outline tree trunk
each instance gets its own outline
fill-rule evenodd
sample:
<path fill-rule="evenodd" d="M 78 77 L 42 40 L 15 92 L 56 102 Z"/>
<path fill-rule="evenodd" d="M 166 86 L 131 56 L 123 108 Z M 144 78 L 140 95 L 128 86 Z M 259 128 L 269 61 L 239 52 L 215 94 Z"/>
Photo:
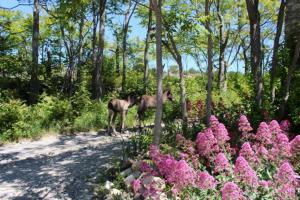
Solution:
<path fill-rule="evenodd" d="M 31 103 L 32 104 L 37 102 L 38 95 L 39 89 L 38 70 L 38 58 L 39 38 L 39 0 L 34 0 L 33 22 L 32 44 L 32 66 L 30 74 L 31 74 L 30 84 L 30 88 L 29 103 Z"/>
<path fill-rule="evenodd" d="M 293 57 L 292 62 L 288 69 L 288 73 L 286 79 L 286 81 L 284 87 L 284 93 L 283 100 L 280 107 L 279 112 L 279 119 L 283 119 L 286 113 L 286 105 L 289 97 L 290 87 L 292 76 L 294 72 L 298 65 L 299 60 L 300 48 L 300 33 L 297 40 L 296 46 L 293 52 L 294 52 L 294 56 Z"/>
<path fill-rule="evenodd" d="M 148 61 L 149 63 L 148 58 L 149 54 L 148 52 L 149 48 L 150 36 L 152 17 L 152 11 L 150 7 L 149 10 L 149 16 L 148 21 L 147 32 L 145 41 L 144 58 L 144 91 L 145 95 L 147 93 L 148 81 L 148 73 L 149 69 L 148 68 Z"/>
<path fill-rule="evenodd" d="M 207 30 L 208 30 L 207 46 L 207 53 L 208 65 L 207 72 L 208 76 L 207 89 L 206 110 L 206 121 L 207 127 L 210 127 L 210 119 L 212 107 L 212 82 L 213 76 L 212 72 L 213 68 L 213 54 L 212 50 L 213 46 L 213 43 L 210 26 L 210 22 L 209 18 L 208 18 L 205 25 Z M 205 3 L 205 16 L 209 17 L 210 13 L 210 4 L 211 4 L 209 0 L 206 0 Z"/>
<path fill-rule="evenodd" d="M 162 25 L 161 4 L 161 0 L 151 0 L 153 8 L 154 8 L 156 20 L 156 64 L 157 68 L 156 72 L 157 76 L 157 90 L 156 97 L 157 105 L 155 115 L 155 123 L 153 133 L 153 144 L 155 145 L 159 145 L 160 141 L 161 131 L 162 113 L 163 105 L 163 101 L 162 94 L 163 96 L 162 85 L 162 76 L 163 72 L 162 59 Z"/>
<path fill-rule="evenodd" d="M 255 83 L 256 103 L 259 108 L 261 108 L 262 104 L 263 80 L 262 77 L 261 52 L 261 47 L 260 26 L 260 14 L 258 9 L 259 1 L 260 0 L 246 0 L 248 14 L 249 18 L 250 26 L 250 35 L 251 41 L 250 39 L 251 49 L 251 68 Z"/>
<path fill-rule="evenodd" d="M 92 6 L 93 18 L 92 22 L 93 21 L 92 38 L 92 69 L 95 69 L 96 67 L 96 62 L 97 56 L 96 51 L 97 35 L 96 37 L 97 31 L 97 26 L 98 22 L 97 17 L 97 9 L 95 1 L 93 1 Z"/>
<path fill-rule="evenodd" d="M 119 59 L 120 55 L 120 51 L 119 40 L 119 34 L 117 30 L 115 30 L 116 44 L 115 56 L 116 64 L 116 72 L 119 77 L 120 75 L 120 57 Z"/>
<path fill-rule="evenodd" d="M 129 4 L 128 9 L 125 14 L 124 18 L 123 35 L 123 40 L 122 45 L 123 51 L 122 55 L 123 61 L 122 81 L 122 90 L 124 93 L 125 89 L 126 78 L 127 64 L 127 36 L 129 27 L 129 23 L 132 15 L 133 14 L 135 9 L 137 5 L 137 3 L 135 3 L 135 4 L 131 13 L 130 14 L 131 6 L 132 1 L 130 0 L 129 0 Z"/>
<path fill-rule="evenodd" d="M 221 15 L 220 0 L 218 0 L 217 3 L 217 8 L 219 23 L 220 23 L 219 30 L 219 38 L 220 36 L 219 43 L 219 66 L 218 81 L 217 86 L 218 84 L 218 89 L 223 90 L 223 92 L 226 88 L 226 74 L 225 55 L 225 51 L 227 44 L 228 38 L 228 34 L 226 37 L 225 32 L 225 26 L 223 16 Z"/>
<path fill-rule="evenodd" d="M 285 0 L 281 0 L 281 4 L 279 9 L 278 16 L 276 32 L 276 37 L 275 35 L 273 50 L 272 65 L 270 77 L 270 82 L 271 98 L 271 102 L 273 103 L 275 99 L 275 79 L 277 71 L 277 63 L 278 55 L 279 43 L 283 25 L 284 18 L 284 14 L 285 6 L 286 5 Z"/>
<path fill-rule="evenodd" d="M 83 50 L 82 45 L 83 47 L 83 41 L 84 37 L 83 35 L 84 21 L 85 23 L 84 19 L 85 17 L 83 11 L 81 11 L 81 16 L 79 24 L 79 39 L 78 37 L 79 45 L 78 52 L 76 52 L 77 54 L 77 71 L 76 69 L 77 73 L 76 72 L 77 76 L 76 78 L 78 83 L 79 82 L 80 84 L 81 80 L 81 73 L 82 65 L 81 67 L 82 63 L 82 54 Z"/>
<path fill-rule="evenodd" d="M 51 78 L 52 74 L 52 63 L 51 54 L 50 50 L 47 50 L 47 61 L 46 70 L 47 78 Z"/>
<path fill-rule="evenodd" d="M 93 99 L 97 100 L 101 99 L 102 95 L 102 77 L 104 58 L 103 53 L 104 49 L 105 31 L 105 12 L 106 0 L 100 0 L 99 3 L 99 17 L 100 21 L 99 28 L 99 36 L 98 49 L 95 67 L 93 73 Z"/>

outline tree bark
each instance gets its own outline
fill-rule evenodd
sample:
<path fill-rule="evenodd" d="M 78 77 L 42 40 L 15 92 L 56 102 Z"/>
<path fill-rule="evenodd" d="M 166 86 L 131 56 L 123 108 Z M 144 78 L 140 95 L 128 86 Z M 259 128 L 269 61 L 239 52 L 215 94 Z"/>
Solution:
<path fill-rule="evenodd" d="M 92 80 L 93 78 L 93 99 L 97 100 L 101 99 L 103 91 L 102 84 L 102 77 L 103 69 L 104 57 L 103 53 L 104 49 L 105 31 L 105 12 L 106 0 L 99 0 L 99 17 L 100 21 L 99 28 L 99 38 L 97 55 L 95 67 L 93 73 Z"/>
<path fill-rule="evenodd" d="M 283 25 L 284 17 L 284 12 L 286 3 L 285 0 L 281 0 L 281 4 L 279 9 L 278 16 L 276 32 L 276 35 L 274 41 L 273 50 L 272 65 L 270 77 L 270 82 L 271 98 L 271 102 L 273 103 L 275 99 L 275 81 L 277 70 L 278 51 L 279 47 L 279 43 Z"/>
<path fill-rule="evenodd" d="M 47 63 L 46 70 L 47 78 L 51 78 L 52 74 L 52 63 L 51 54 L 50 50 L 47 50 Z"/>
<path fill-rule="evenodd" d="M 213 76 L 212 72 L 213 68 L 213 54 L 212 50 L 213 46 L 213 42 L 211 33 L 210 22 L 209 18 L 206 21 L 205 25 L 207 30 L 208 30 L 207 46 L 207 55 L 208 63 L 207 74 L 208 79 L 207 86 L 207 90 L 206 109 L 206 121 L 207 127 L 210 127 L 210 119 L 212 107 L 212 82 Z M 205 16 L 209 17 L 210 14 L 210 4 L 211 4 L 209 0 L 206 0 L 205 3 Z"/>
<path fill-rule="evenodd" d="M 127 64 L 127 37 L 129 26 L 129 24 L 131 17 L 132 16 L 137 5 L 137 3 L 136 2 L 131 12 L 130 14 L 131 6 L 132 1 L 130 0 L 129 1 L 128 9 L 126 12 L 124 18 L 123 35 L 123 39 L 122 46 L 123 50 L 122 55 L 123 63 L 122 80 L 122 90 L 124 93 L 125 89 L 126 78 Z"/>
<path fill-rule="evenodd" d="M 249 18 L 250 26 L 250 30 L 251 58 L 251 68 L 255 83 L 256 103 L 259 108 L 261 108 L 262 104 L 263 81 L 262 76 L 261 55 L 261 47 L 260 26 L 260 14 L 258 9 L 259 1 L 260 0 L 246 0 L 247 9 Z"/>
<path fill-rule="evenodd" d="M 148 51 L 149 49 L 150 35 L 152 20 L 152 11 L 150 7 L 149 10 L 149 14 L 148 21 L 147 32 L 145 41 L 144 58 L 144 91 L 145 95 L 147 93 L 148 81 L 148 70 L 149 72 L 148 66 L 148 62 L 149 62 L 148 58 L 149 54 Z"/>
<path fill-rule="evenodd" d="M 95 69 L 96 67 L 96 62 L 97 56 L 96 51 L 97 35 L 96 37 L 97 31 L 97 26 L 98 22 L 97 17 L 97 9 L 95 1 L 93 1 L 92 4 L 93 20 L 91 21 L 93 21 L 92 38 L 92 68 Z"/>
<path fill-rule="evenodd" d="M 120 55 L 120 51 L 119 40 L 119 34 L 117 30 L 115 30 L 116 44 L 115 56 L 116 64 L 116 72 L 119 77 L 120 75 L 120 57 L 119 59 Z"/>
<path fill-rule="evenodd" d="M 219 29 L 219 67 L 218 80 L 218 84 L 217 82 L 218 89 L 225 91 L 226 89 L 226 73 L 225 56 L 225 50 L 227 45 L 228 39 L 228 33 L 226 37 L 225 32 L 225 26 L 223 16 L 221 15 L 220 0 L 217 1 L 217 5 L 218 19 L 220 24 Z"/>
<path fill-rule="evenodd" d="M 282 102 L 279 111 L 279 119 L 283 119 L 286 113 L 286 105 L 289 98 L 290 87 L 292 76 L 294 72 L 298 65 L 299 60 L 300 48 L 300 36 L 299 34 L 297 41 L 296 46 L 294 50 L 294 53 L 291 65 L 289 66 L 285 84 L 284 89 L 283 101 Z"/>
<path fill-rule="evenodd" d="M 30 74 L 31 74 L 30 84 L 30 88 L 29 103 L 31 103 L 32 104 L 37 102 L 38 95 L 39 89 L 38 70 L 38 58 L 39 54 L 38 50 L 39 46 L 39 0 L 34 0 L 33 22 L 32 42 L 32 65 Z"/>
<path fill-rule="evenodd" d="M 155 115 L 155 123 L 153 133 L 153 144 L 155 145 L 159 145 L 160 141 L 161 132 L 162 126 L 161 128 L 162 117 L 163 101 L 162 94 L 163 96 L 162 83 L 162 76 L 163 72 L 162 59 L 162 25 L 161 4 L 161 0 L 151 0 L 152 4 L 152 6 L 155 12 L 156 22 L 156 61 L 157 71 L 156 69 L 157 89 L 156 97 L 157 105 Z"/>

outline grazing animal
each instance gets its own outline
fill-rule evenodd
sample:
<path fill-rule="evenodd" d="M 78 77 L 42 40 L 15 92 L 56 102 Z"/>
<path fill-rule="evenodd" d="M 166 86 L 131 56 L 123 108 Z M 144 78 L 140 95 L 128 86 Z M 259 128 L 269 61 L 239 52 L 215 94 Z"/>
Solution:
<path fill-rule="evenodd" d="M 132 107 L 136 102 L 136 97 L 131 95 L 129 95 L 126 100 L 120 99 L 113 99 L 108 102 L 108 109 L 109 113 L 108 120 L 108 129 L 109 131 L 111 127 L 112 129 L 114 134 L 117 133 L 115 127 L 115 120 L 118 113 L 121 115 L 121 132 L 124 130 L 125 126 L 125 122 L 128 109 Z"/>
<path fill-rule="evenodd" d="M 138 108 L 137 113 L 138 115 L 139 125 L 141 128 L 141 121 L 145 120 L 144 119 L 144 115 L 146 110 L 150 108 L 156 108 L 157 106 L 157 104 L 156 95 L 151 96 L 149 95 L 143 95 L 140 100 L 138 104 Z M 172 91 L 168 89 L 163 92 L 163 102 L 164 104 L 167 100 L 172 101 L 173 101 L 173 97 L 171 92 Z"/>

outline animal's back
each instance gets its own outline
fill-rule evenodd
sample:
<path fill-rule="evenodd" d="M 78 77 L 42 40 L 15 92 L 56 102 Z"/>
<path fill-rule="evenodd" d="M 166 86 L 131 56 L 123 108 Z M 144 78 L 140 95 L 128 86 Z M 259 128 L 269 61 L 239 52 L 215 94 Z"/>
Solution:
<path fill-rule="evenodd" d="M 143 95 L 142 98 L 143 103 L 146 109 L 147 108 L 155 108 L 156 106 L 156 95 L 152 96 L 148 95 Z"/>
<path fill-rule="evenodd" d="M 124 110 L 127 110 L 129 106 L 128 102 L 126 100 L 118 99 L 113 99 L 111 100 L 110 100 L 108 104 L 108 108 L 114 111 L 115 112 L 120 112 Z"/>

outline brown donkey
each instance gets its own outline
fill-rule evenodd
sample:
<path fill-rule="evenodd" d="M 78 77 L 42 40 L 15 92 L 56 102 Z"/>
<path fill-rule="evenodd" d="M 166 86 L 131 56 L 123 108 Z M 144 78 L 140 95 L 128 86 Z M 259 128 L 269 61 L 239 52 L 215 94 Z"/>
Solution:
<path fill-rule="evenodd" d="M 138 108 L 137 113 L 138 115 L 139 125 L 141 128 L 141 122 L 144 118 L 145 111 L 150 108 L 156 108 L 157 104 L 156 97 L 156 95 L 151 96 L 147 95 L 143 95 L 140 100 L 138 104 Z M 163 91 L 163 103 L 164 103 L 168 100 L 173 101 L 173 99 L 172 94 L 170 89 Z"/>
<path fill-rule="evenodd" d="M 111 127 L 112 129 L 114 134 L 117 133 L 115 127 L 115 120 L 118 113 L 121 115 L 121 132 L 124 130 L 125 126 L 125 122 L 128 109 L 133 106 L 136 102 L 136 97 L 129 95 L 127 99 L 128 100 L 118 99 L 113 99 L 108 102 L 108 109 L 109 113 L 108 120 L 108 130 L 109 132 Z"/>

